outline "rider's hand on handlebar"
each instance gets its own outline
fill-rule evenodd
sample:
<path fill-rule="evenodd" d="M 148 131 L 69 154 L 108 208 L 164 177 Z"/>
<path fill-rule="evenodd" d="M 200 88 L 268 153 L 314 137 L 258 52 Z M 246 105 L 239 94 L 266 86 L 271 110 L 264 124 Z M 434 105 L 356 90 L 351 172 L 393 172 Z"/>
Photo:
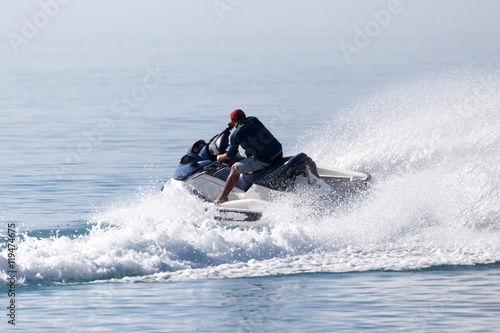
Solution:
<path fill-rule="evenodd" d="M 226 155 L 224 154 L 220 154 L 218 155 L 217 156 L 217 162 L 221 163 L 227 160 Z"/>

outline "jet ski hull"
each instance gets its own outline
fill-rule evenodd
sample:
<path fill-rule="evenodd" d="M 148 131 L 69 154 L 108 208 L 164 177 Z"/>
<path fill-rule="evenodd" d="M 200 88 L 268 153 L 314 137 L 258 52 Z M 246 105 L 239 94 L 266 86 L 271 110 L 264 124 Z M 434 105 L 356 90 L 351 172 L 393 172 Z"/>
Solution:
<path fill-rule="evenodd" d="M 242 214 L 250 220 L 258 219 L 270 201 L 280 192 L 295 192 L 299 187 L 322 188 L 321 196 L 329 196 L 336 201 L 342 200 L 365 188 L 370 178 L 370 174 L 354 171 L 315 165 L 314 161 L 303 152 L 294 156 L 285 157 L 278 161 L 268 168 L 249 174 L 240 175 L 240 179 L 228 196 L 229 201 L 217 206 L 220 211 L 226 213 Z M 231 161 L 227 165 L 215 161 L 217 154 L 227 147 L 228 128 L 226 130 L 207 143 L 201 140 L 196 142 L 182 159 L 170 182 L 175 185 L 185 188 L 211 204 L 219 196 L 223 189 L 230 170 L 230 165 L 239 159 Z"/>

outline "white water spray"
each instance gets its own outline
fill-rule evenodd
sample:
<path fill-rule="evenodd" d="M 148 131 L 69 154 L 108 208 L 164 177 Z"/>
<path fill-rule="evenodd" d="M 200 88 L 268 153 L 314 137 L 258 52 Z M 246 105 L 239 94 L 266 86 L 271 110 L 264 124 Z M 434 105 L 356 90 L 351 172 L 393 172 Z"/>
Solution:
<path fill-rule="evenodd" d="M 215 210 L 206 211 L 195 196 L 172 187 L 163 194 L 144 192 L 131 201 L 107 207 L 90 218 L 92 228 L 89 233 L 73 238 L 64 236 L 42 239 L 28 237 L 18 245 L 19 271 L 26 284 L 95 281 L 134 281 L 175 280 L 255 276 L 309 272 L 334 272 L 421 269 L 434 266 L 485 264 L 500 262 L 500 75 L 495 72 L 476 71 L 429 76 L 382 92 L 346 110 L 310 133 L 297 145 L 318 163 L 369 172 L 374 180 L 367 196 L 341 209 L 320 211 L 312 202 L 297 206 L 295 198 L 284 196 L 272 204 L 272 209 L 264 213 L 262 221 L 258 226 L 246 228 L 228 228 L 214 218 Z M 6 281 L 6 250 L 0 258 L 0 277 Z"/>

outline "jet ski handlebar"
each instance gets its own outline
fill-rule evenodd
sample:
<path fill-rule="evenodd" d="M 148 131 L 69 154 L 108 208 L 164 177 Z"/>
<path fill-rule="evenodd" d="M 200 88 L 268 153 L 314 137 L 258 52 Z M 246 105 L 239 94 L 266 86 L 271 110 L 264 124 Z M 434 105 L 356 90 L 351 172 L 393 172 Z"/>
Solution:
<path fill-rule="evenodd" d="M 227 149 L 229 146 L 229 140 L 230 132 L 232 128 L 229 125 L 227 128 L 223 130 L 220 134 L 218 134 L 211 139 L 207 144 L 207 147 L 209 152 L 212 157 L 212 161 L 213 160 L 215 159 L 217 155 L 225 153 Z"/>

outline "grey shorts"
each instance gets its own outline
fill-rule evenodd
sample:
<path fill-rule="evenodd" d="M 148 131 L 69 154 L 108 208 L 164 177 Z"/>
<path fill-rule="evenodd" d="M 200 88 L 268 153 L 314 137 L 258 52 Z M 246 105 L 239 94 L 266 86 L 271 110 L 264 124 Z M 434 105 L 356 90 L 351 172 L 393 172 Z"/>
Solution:
<path fill-rule="evenodd" d="M 252 156 L 235 163 L 234 166 L 236 170 L 237 171 L 241 174 L 243 174 L 253 172 L 264 169 L 265 168 L 271 165 L 273 163 L 266 163 L 258 160 L 253 156 Z"/>

